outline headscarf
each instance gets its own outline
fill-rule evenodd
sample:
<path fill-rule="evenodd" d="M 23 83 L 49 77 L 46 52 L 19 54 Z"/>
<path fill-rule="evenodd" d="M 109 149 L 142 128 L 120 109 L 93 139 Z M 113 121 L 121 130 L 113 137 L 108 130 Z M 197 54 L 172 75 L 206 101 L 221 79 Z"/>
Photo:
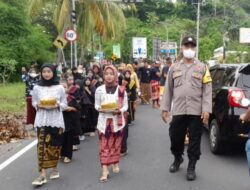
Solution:
<path fill-rule="evenodd" d="M 110 87 L 118 85 L 118 72 L 116 68 L 112 65 L 107 65 L 104 70 L 104 84 L 108 87 Z M 105 74 L 107 70 L 107 69 L 111 69 L 112 70 L 115 77 L 113 82 L 111 83 L 113 84 L 109 84 L 105 79 Z"/>
<path fill-rule="evenodd" d="M 46 86 L 59 85 L 59 78 L 57 77 L 56 68 L 54 65 L 50 64 L 44 64 L 41 68 L 41 79 L 39 83 L 37 84 L 40 86 Z M 42 72 L 44 68 L 48 68 L 51 69 L 52 73 L 53 71 L 53 77 L 49 80 L 44 79 L 42 75 Z"/>
<path fill-rule="evenodd" d="M 135 73 L 133 66 L 131 64 L 127 64 L 127 65 L 126 69 L 130 71 L 131 71 L 131 75 Z"/>

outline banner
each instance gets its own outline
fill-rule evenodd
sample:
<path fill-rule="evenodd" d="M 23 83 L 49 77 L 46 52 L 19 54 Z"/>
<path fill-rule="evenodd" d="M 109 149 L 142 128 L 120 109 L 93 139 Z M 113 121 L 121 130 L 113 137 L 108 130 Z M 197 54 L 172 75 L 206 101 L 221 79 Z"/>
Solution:
<path fill-rule="evenodd" d="M 121 58 L 121 51 L 120 44 L 116 44 L 118 45 L 113 45 L 113 55 L 117 56 L 115 57 L 117 58 Z"/>
<path fill-rule="evenodd" d="M 147 58 L 147 39 L 142 37 L 133 37 L 133 58 Z"/>

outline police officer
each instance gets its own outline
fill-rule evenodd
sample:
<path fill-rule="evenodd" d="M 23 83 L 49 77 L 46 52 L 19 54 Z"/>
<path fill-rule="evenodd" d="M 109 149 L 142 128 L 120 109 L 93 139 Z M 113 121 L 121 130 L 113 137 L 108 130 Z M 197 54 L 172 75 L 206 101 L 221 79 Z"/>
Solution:
<path fill-rule="evenodd" d="M 196 52 L 196 39 L 190 35 L 182 39 L 181 53 L 183 58 L 179 61 L 171 66 L 169 71 L 161 106 L 162 114 L 162 118 L 166 123 L 169 116 L 170 110 L 173 116 L 170 126 L 169 132 L 171 143 L 171 151 L 175 158 L 173 163 L 170 167 L 170 172 L 173 173 L 178 171 L 180 166 L 183 161 L 184 145 L 184 141 L 187 129 L 189 133 L 189 143 L 187 152 L 189 160 L 187 171 L 187 180 L 195 180 L 196 178 L 195 168 L 197 160 L 199 160 L 201 153 L 200 148 L 203 124 L 208 124 L 209 116 L 212 110 L 212 92 L 211 77 L 208 69 L 205 65 L 195 58 Z"/>

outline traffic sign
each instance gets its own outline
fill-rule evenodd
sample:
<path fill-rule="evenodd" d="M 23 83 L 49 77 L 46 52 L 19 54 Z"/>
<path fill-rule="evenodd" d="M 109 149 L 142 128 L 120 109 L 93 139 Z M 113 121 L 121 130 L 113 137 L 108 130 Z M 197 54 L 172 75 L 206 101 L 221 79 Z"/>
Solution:
<path fill-rule="evenodd" d="M 53 44 L 59 49 L 63 49 L 66 45 L 68 41 L 66 40 L 62 37 L 58 36 L 54 42 Z"/>
<path fill-rule="evenodd" d="M 65 34 L 65 39 L 71 42 L 73 42 L 77 40 L 77 34 L 75 30 L 71 29 L 70 29 L 66 31 Z"/>

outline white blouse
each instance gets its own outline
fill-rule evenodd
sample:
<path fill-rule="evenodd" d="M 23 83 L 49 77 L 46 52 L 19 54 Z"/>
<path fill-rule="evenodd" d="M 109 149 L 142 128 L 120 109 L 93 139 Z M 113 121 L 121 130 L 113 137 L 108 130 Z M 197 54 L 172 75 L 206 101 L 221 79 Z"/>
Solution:
<path fill-rule="evenodd" d="M 120 110 L 122 115 L 122 125 L 120 128 L 118 125 L 118 118 L 111 113 L 99 113 L 97 128 L 101 133 L 105 134 L 106 128 L 107 127 L 106 125 L 107 119 L 112 119 L 114 124 L 114 132 L 117 132 L 125 127 L 126 123 L 125 124 L 124 111 L 125 113 L 128 109 L 128 102 L 126 90 L 124 94 L 123 106 Z M 118 104 L 118 99 L 119 85 L 117 88 L 114 94 L 109 94 L 106 92 L 106 88 L 105 85 L 101 85 L 103 86 L 98 87 L 95 94 L 95 109 L 98 111 L 101 107 L 102 104 L 106 103 L 110 103 L 117 102 Z"/>
<path fill-rule="evenodd" d="M 63 116 L 62 112 L 67 106 L 67 101 L 65 91 L 62 85 L 55 85 L 47 87 L 45 86 L 38 86 L 38 85 L 33 88 L 32 103 L 33 107 L 37 110 L 34 127 L 42 127 L 47 126 L 61 128 L 65 128 Z M 39 109 L 37 106 L 42 99 L 46 99 L 47 98 L 56 98 L 59 106 L 59 108 L 57 109 L 48 110 L 44 109 Z"/>

